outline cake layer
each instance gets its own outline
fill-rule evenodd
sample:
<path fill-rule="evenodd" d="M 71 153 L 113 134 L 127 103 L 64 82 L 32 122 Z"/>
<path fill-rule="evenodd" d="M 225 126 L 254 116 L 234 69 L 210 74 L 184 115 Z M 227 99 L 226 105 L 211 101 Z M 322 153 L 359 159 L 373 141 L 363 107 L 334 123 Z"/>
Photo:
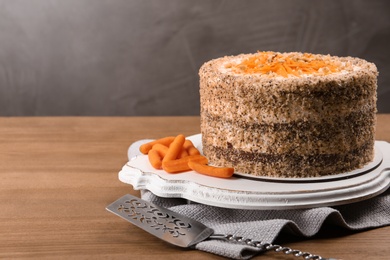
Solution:
<path fill-rule="evenodd" d="M 372 148 L 374 144 L 369 140 L 359 148 L 344 153 L 326 154 L 316 154 L 300 155 L 289 153 L 272 154 L 262 153 L 252 153 L 239 150 L 232 147 L 225 148 L 209 146 L 207 145 L 203 147 L 203 151 L 207 156 L 212 165 L 234 167 L 236 172 L 243 173 L 248 173 L 256 176 L 279 177 L 293 178 L 314 177 L 346 172 L 362 167 L 373 160 L 374 154 Z"/>
<path fill-rule="evenodd" d="M 201 122 L 203 138 L 203 145 L 207 145 L 224 148 L 230 147 L 234 147 L 243 151 L 254 153 L 294 153 L 300 155 L 313 154 L 311 153 L 324 154 L 340 152 L 342 153 L 359 148 L 368 140 L 374 140 L 374 132 L 375 118 L 372 113 L 356 112 L 344 117 L 340 116 L 336 116 L 326 119 L 321 122 L 313 122 L 300 120 L 289 123 L 279 123 L 269 124 L 253 122 L 249 123 L 241 120 L 232 121 L 224 119 L 222 116 L 213 116 L 206 113 L 202 118 Z"/>
<path fill-rule="evenodd" d="M 343 114 L 348 114 L 352 111 L 363 107 L 376 108 L 376 73 L 374 69 L 353 71 L 346 75 L 329 75 L 322 77 L 317 76 L 301 78 L 265 78 L 258 75 L 239 75 L 223 74 L 218 68 L 217 63 L 212 66 L 201 67 L 200 78 L 201 109 L 211 114 L 218 114 L 223 111 L 226 118 L 233 120 L 238 118 L 268 122 L 293 121 L 299 119 L 322 119 L 324 115 Z"/>

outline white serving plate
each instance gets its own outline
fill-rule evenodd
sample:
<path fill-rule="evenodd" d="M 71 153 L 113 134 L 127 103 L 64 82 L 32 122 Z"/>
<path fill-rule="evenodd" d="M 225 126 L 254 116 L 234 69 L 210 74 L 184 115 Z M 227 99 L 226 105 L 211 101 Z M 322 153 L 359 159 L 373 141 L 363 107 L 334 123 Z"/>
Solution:
<path fill-rule="evenodd" d="M 139 190 L 147 189 L 158 196 L 170 198 L 184 198 L 194 202 L 221 207 L 243 209 L 287 209 L 306 208 L 347 204 L 371 198 L 385 191 L 390 185 L 390 144 L 383 141 L 375 141 L 375 160 L 362 169 L 337 175 L 314 178 L 294 178 L 296 179 L 257 177 L 249 177 L 245 174 L 238 174 L 228 179 L 223 179 L 202 175 L 192 171 L 176 174 L 169 174 L 162 170 L 156 170 L 149 163 L 146 155 L 141 155 L 138 149 L 141 144 L 151 140 L 141 140 L 131 145 L 128 151 L 129 161 L 119 173 L 120 181 L 132 185 L 134 189 Z M 188 137 L 201 151 L 201 134 Z"/>

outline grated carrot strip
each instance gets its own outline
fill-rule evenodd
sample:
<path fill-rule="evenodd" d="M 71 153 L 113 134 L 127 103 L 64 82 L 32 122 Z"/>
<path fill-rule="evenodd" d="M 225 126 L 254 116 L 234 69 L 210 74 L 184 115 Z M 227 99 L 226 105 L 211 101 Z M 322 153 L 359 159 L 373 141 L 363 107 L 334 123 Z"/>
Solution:
<path fill-rule="evenodd" d="M 317 55 L 305 53 L 300 56 L 296 56 L 274 52 L 259 52 L 236 64 L 229 64 L 229 68 L 238 73 L 251 74 L 255 73 L 272 74 L 288 77 L 289 75 L 298 76 L 302 73 L 305 74 L 327 74 L 338 71 L 340 70 L 338 66 L 327 59 L 323 59 Z"/>

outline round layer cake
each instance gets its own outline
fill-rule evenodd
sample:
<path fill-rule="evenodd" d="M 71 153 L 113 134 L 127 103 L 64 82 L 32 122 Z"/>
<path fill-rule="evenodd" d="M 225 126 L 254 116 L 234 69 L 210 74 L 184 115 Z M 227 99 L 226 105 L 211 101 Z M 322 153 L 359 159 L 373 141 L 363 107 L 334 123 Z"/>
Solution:
<path fill-rule="evenodd" d="M 201 125 L 203 152 L 212 165 L 234 167 L 237 172 L 260 176 L 293 178 L 312 177 L 337 174 L 360 168 L 373 160 L 374 154 L 376 111 L 377 68 L 374 64 L 358 58 L 300 53 L 259 52 L 254 54 L 244 54 L 219 58 L 205 63 L 199 70 L 200 80 Z"/>

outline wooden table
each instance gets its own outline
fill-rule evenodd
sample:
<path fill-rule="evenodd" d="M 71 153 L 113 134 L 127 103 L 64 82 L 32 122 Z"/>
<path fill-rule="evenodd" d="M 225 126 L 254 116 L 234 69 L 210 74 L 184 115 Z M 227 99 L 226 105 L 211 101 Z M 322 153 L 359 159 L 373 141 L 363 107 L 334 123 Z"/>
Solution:
<path fill-rule="evenodd" d="M 131 186 L 120 183 L 116 174 L 127 161 L 127 148 L 134 141 L 146 138 L 154 138 L 181 133 L 188 135 L 199 133 L 199 117 L 16 117 L 6 118 L 2 117 L 0 124 L 0 258 L 73 259 L 189 259 L 223 259 L 222 257 L 200 251 L 177 248 L 157 239 L 105 210 L 105 206 L 127 193 L 139 195 Z M 390 255 L 390 226 L 356 233 L 334 228 L 321 231 L 318 236 L 304 241 L 283 237 L 277 241 L 291 247 L 325 256 L 330 256 L 345 259 L 387 259 Z M 385 140 L 390 142 L 390 115 L 378 115 L 377 140 Z M 291 256 L 284 256 L 278 253 L 265 253 L 255 259 L 298 259 Z"/>

